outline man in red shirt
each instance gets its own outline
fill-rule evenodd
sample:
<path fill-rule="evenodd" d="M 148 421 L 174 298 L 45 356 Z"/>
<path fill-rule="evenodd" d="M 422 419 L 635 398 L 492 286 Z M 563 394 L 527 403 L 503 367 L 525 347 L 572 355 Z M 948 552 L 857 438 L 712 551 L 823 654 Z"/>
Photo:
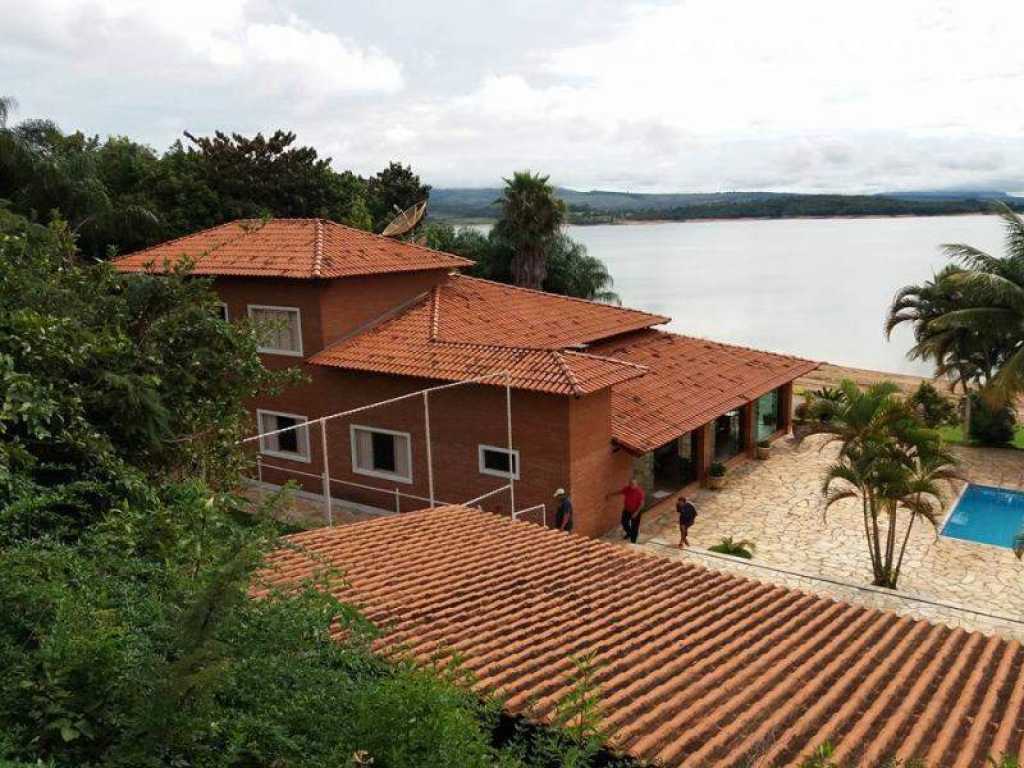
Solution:
<path fill-rule="evenodd" d="M 623 495 L 623 508 L 621 516 L 621 524 L 624 531 L 624 538 L 628 538 L 632 543 L 636 543 L 639 532 L 641 513 L 645 497 L 644 491 L 636 482 L 635 477 L 631 477 L 629 483 L 619 491 L 607 494 L 607 498 L 619 495 Z"/>

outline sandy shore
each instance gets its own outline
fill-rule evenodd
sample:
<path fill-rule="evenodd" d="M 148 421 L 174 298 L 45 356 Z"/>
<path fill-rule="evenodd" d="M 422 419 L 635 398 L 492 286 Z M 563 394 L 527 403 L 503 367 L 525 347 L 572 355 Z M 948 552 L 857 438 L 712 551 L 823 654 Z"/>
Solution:
<path fill-rule="evenodd" d="M 906 393 L 912 393 L 922 381 L 929 381 L 941 391 L 947 393 L 951 392 L 949 383 L 944 380 L 935 380 L 925 377 L 842 366 L 824 362 L 818 369 L 795 381 L 795 392 L 807 389 L 816 389 L 826 386 L 835 386 L 844 379 L 850 379 L 863 388 L 882 381 L 890 381 L 895 383 Z"/>

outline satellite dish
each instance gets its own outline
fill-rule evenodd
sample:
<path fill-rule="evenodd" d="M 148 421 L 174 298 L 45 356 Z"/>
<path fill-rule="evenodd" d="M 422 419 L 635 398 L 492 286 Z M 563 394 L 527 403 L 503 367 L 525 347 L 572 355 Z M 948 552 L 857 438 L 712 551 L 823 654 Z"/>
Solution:
<path fill-rule="evenodd" d="M 397 237 L 405 234 L 414 229 L 421 220 L 426 212 L 428 201 L 424 200 L 417 203 L 405 210 L 399 212 L 397 216 L 386 226 L 381 234 L 387 237 Z"/>

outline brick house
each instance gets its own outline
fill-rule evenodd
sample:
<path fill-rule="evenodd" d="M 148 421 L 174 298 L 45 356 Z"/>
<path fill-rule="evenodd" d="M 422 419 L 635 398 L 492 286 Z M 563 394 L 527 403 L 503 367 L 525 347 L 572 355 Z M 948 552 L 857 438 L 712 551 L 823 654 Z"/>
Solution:
<path fill-rule="evenodd" d="M 752 453 L 757 441 L 788 430 L 793 380 L 816 367 L 809 361 L 658 331 L 669 317 L 513 287 L 460 275 L 471 261 L 315 218 L 231 222 L 116 259 L 115 267 L 124 272 L 162 272 L 183 258 L 191 260 L 194 274 L 212 277 L 228 320 L 247 317 L 271 323 L 262 350 L 267 367 L 302 366 L 310 382 L 252 404 L 257 431 L 270 432 L 438 385 L 503 372 L 503 376 L 430 394 L 429 435 L 423 399 L 412 398 L 329 423 L 326 442 L 333 497 L 378 508 L 417 509 L 426 498 L 460 503 L 487 493 L 503 483 L 514 483 L 517 509 L 550 503 L 554 488 L 565 487 L 573 495 L 577 532 L 595 537 L 617 524 L 619 500 L 605 498 L 635 474 L 655 497 L 705 479 L 710 464 Z M 299 428 L 264 438 L 259 445 L 264 481 L 299 480 L 309 491 L 320 492 L 323 454 L 319 428 Z M 508 494 L 485 499 L 483 508 L 508 513 Z M 506 395 L 511 401 L 513 452 L 507 450 Z"/>

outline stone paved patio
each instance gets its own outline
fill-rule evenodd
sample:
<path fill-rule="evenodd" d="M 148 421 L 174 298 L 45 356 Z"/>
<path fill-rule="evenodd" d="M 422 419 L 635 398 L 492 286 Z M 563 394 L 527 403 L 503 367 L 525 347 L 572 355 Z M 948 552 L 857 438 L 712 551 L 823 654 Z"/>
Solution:
<path fill-rule="evenodd" d="M 811 437 L 798 446 L 790 437 L 777 440 L 770 460 L 745 462 L 731 469 L 727 487 L 720 491 L 698 490 L 691 494 L 700 514 L 689 536 L 692 549 L 679 551 L 674 497 L 663 500 L 645 514 L 639 543 L 660 555 L 696 561 L 703 565 L 875 607 L 887 608 L 953 625 L 1024 638 L 1024 565 L 1007 549 L 940 537 L 929 524 L 917 522 L 908 545 L 900 585 L 900 592 L 1017 620 L 1020 624 L 981 616 L 964 610 L 929 604 L 870 587 L 871 574 L 858 501 L 840 502 L 824 516 L 819 484 L 826 466 L 835 457 L 835 447 L 821 448 L 823 437 Z M 958 448 L 965 474 L 973 482 L 1024 490 L 1024 452 L 998 449 Z M 751 564 L 705 552 L 725 536 L 754 541 L 757 546 Z M 607 539 L 624 545 L 618 532 L 611 532 Z M 802 577 L 755 566 L 759 565 L 790 571 Z"/>

